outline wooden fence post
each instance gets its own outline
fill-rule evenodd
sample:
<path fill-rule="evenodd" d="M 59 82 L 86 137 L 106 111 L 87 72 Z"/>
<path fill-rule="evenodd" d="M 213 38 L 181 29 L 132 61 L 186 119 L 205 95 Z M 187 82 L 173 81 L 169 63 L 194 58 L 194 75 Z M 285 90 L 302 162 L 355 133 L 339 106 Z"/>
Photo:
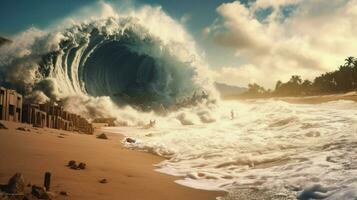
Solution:
<path fill-rule="evenodd" d="M 44 181 L 44 186 L 46 190 L 46 191 L 50 191 L 50 187 L 51 177 L 51 173 L 50 172 L 46 172 L 45 174 Z"/>

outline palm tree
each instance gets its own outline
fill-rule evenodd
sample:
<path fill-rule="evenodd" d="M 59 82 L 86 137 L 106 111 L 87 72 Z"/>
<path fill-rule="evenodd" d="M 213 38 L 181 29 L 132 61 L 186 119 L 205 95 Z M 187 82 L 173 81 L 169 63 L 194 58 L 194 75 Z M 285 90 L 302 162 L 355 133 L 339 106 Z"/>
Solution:
<path fill-rule="evenodd" d="M 354 63 L 355 59 L 355 58 L 351 56 L 345 59 L 345 62 L 346 60 L 345 66 L 349 67 Z"/>
<path fill-rule="evenodd" d="M 297 75 L 293 75 L 295 76 L 292 76 L 289 82 L 294 83 L 292 84 L 300 85 L 302 81 L 301 77 Z"/>
<path fill-rule="evenodd" d="M 265 88 L 255 83 L 251 84 L 248 84 L 248 90 L 250 93 L 261 94 L 265 92 L 266 91 Z"/>
<path fill-rule="evenodd" d="M 282 85 L 283 84 L 282 81 L 278 80 L 280 81 L 277 81 L 275 88 L 275 91 L 279 90 L 279 89 Z"/>
<path fill-rule="evenodd" d="M 353 87 L 355 89 L 357 89 L 357 59 L 355 59 L 352 64 L 352 71 Z"/>
<path fill-rule="evenodd" d="M 357 59 L 355 59 L 352 64 L 354 68 L 357 68 Z"/>
<path fill-rule="evenodd" d="M 313 84 L 312 83 L 311 81 L 306 79 L 302 84 L 303 87 L 309 87 Z"/>
<path fill-rule="evenodd" d="M 306 79 L 301 85 L 301 92 L 305 95 L 306 95 L 310 93 L 312 89 L 312 83 L 311 81 Z"/>

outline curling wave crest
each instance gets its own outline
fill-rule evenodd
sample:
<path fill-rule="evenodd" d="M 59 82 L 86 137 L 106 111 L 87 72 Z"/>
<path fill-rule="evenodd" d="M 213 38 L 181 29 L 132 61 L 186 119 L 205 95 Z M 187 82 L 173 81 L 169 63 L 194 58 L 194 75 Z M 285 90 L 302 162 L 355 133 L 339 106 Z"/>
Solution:
<path fill-rule="evenodd" d="M 119 14 L 110 9 L 113 14 L 107 17 L 80 21 L 68 26 L 46 31 L 32 28 L 14 37 L 12 43 L 0 48 L 0 84 L 19 90 L 26 95 L 26 99 L 31 101 L 66 100 L 76 97 L 84 98 L 83 103 L 100 98 L 107 100 L 107 98 L 118 107 L 129 105 L 145 110 L 174 106 L 197 93 L 211 96 L 212 82 L 206 74 L 208 70 L 196 50 L 194 42 L 181 25 L 165 14 L 161 9 L 147 6 L 141 9 Z M 103 6 L 108 8 L 108 4 Z"/>

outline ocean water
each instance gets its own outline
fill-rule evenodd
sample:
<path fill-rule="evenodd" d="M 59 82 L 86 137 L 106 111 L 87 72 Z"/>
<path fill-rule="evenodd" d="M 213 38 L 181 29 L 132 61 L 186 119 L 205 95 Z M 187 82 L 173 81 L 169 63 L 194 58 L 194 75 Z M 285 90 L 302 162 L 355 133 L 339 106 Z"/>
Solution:
<path fill-rule="evenodd" d="M 31 28 L 12 37 L 12 43 L 0 47 L 0 84 L 21 92 L 27 101 L 39 103 L 50 101 L 59 101 L 64 105 L 65 109 L 89 119 L 101 117 L 116 117 L 119 123 L 129 125 L 125 127 L 108 128 L 107 131 L 121 133 L 138 141 L 134 144 L 124 144 L 129 148 L 156 154 L 168 158 L 163 162 L 157 164 L 157 171 L 182 177 L 177 183 L 195 188 L 230 191 L 230 199 L 237 199 L 254 189 L 258 196 L 277 196 L 273 198 L 328 199 L 355 199 L 357 196 L 355 179 L 357 164 L 355 160 L 357 142 L 356 135 L 357 104 L 349 101 L 338 101 L 316 105 L 290 104 L 279 101 L 268 100 L 244 102 L 220 100 L 213 86 L 215 72 L 211 70 L 205 60 L 205 53 L 198 49 L 193 38 L 186 30 L 185 26 L 168 15 L 160 7 L 144 6 L 140 8 L 119 11 L 109 4 L 101 1 L 89 13 L 77 16 L 70 16 L 61 22 L 43 30 Z M 185 101 L 185 107 L 167 113 L 161 116 L 154 113 L 151 108 L 171 108 Z M 192 97 L 203 93 L 207 97 L 202 104 L 195 105 Z M 147 130 L 142 126 L 150 120 L 156 120 L 156 126 Z M 134 107 L 148 108 L 148 112 L 142 112 Z M 235 116 L 231 120 L 232 110 Z"/>
<path fill-rule="evenodd" d="M 193 117 L 185 117 L 186 121 L 192 121 L 191 125 L 182 125 L 183 123 L 173 123 L 174 119 L 179 122 L 183 114 L 177 113 L 165 118 L 158 118 L 156 128 L 146 129 L 139 127 L 126 127 L 106 128 L 106 131 L 121 133 L 138 141 L 134 144 L 124 143 L 126 147 L 159 155 L 168 159 L 157 164 L 157 171 L 168 174 L 182 177 L 177 183 L 190 187 L 211 190 L 222 190 L 231 192 L 233 197 L 235 192 L 245 189 L 255 189 L 271 191 L 276 191 L 273 195 L 281 196 L 285 199 L 357 199 L 357 189 L 357 103 L 350 101 L 338 101 L 314 105 L 292 104 L 280 101 L 268 100 L 261 100 L 257 101 L 245 102 L 232 101 L 222 102 L 210 115 L 214 122 L 208 123 L 196 123 Z M 231 111 L 235 113 L 231 119 Z"/>
<path fill-rule="evenodd" d="M 67 109 L 91 119 L 99 117 L 112 117 L 128 119 L 113 111 L 118 110 L 122 112 L 125 106 L 133 106 L 148 110 L 164 106 L 169 107 L 194 95 L 192 94 L 205 92 L 209 98 L 214 99 L 213 81 L 208 74 L 210 73 L 208 66 L 197 49 L 193 38 L 186 32 L 184 27 L 162 11 L 160 7 L 145 6 L 139 9 L 120 12 L 115 11 L 113 7 L 103 2 L 99 2 L 99 8 L 93 8 L 109 15 L 104 16 L 91 16 L 86 20 L 79 20 L 75 15 L 64 20 L 64 25 L 43 30 L 32 28 L 16 35 L 12 39 L 13 43 L 0 47 L 0 85 L 15 89 L 23 94 L 26 98 L 36 102 L 61 101 Z M 135 113 L 130 111 L 131 116 L 135 118 Z M 127 123 L 137 123 L 136 119 Z"/>

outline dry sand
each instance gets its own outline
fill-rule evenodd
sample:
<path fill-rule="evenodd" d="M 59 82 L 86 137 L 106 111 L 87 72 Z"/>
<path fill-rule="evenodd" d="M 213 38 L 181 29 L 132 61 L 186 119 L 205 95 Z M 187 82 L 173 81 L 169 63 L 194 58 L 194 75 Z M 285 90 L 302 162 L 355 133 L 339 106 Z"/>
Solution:
<path fill-rule="evenodd" d="M 0 184 L 5 184 L 11 176 L 17 172 L 23 173 L 26 181 L 33 184 L 42 185 L 44 173 L 48 171 L 52 173 L 51 191 L 58 193 L 61 191 L 65 191 L 69 193 L 69 197 L 58 196 L 58 199 L 89 200 L 214 200 L 215 197 L 225 195 L 221 192 L 205 191 L 192 189 L 174 183 L 175 177 L 155 172 L 153 164 L 159 163 L 163 158 L 149 154 L 126 149 L 120 144 L 121 139 L 119 135 L 109 134 L 109 140 L 104 140 L 96 139 L 95 136 L 84 135 L 51 129 L 37 129 L 27 125 L 9 122 L 0 121 L 2 123 L 10 129 L 6 130 L 0 129 Z M 79 162 L 85 162 L 88 168 L 84 170 L 72 170 L 65 166 L 69 160 L 75 160 Z M 15 130 L 19 126 L 29 128 L 30 131 Z M 107 179 L 109 183 L 103 184 L 98 182 L 103 178 Z"/>
<path fill-rule="evenodd" d="M 357 92 L 351 92 L 342 94 L 320 95 L 313 96 L 295 97 L 281 97 L 261 98 L 241 99 L 237 97 L 226 97 L 222 99 L 229 100 L 234 100 L 247 101 L 247 102 L 259 100 L 270 99 L 284 101 L 289 103 L 298 104 L 317 104 L 324 103 L 332 101 L 345 100 L 353 101 L 357 102 Z"/>

